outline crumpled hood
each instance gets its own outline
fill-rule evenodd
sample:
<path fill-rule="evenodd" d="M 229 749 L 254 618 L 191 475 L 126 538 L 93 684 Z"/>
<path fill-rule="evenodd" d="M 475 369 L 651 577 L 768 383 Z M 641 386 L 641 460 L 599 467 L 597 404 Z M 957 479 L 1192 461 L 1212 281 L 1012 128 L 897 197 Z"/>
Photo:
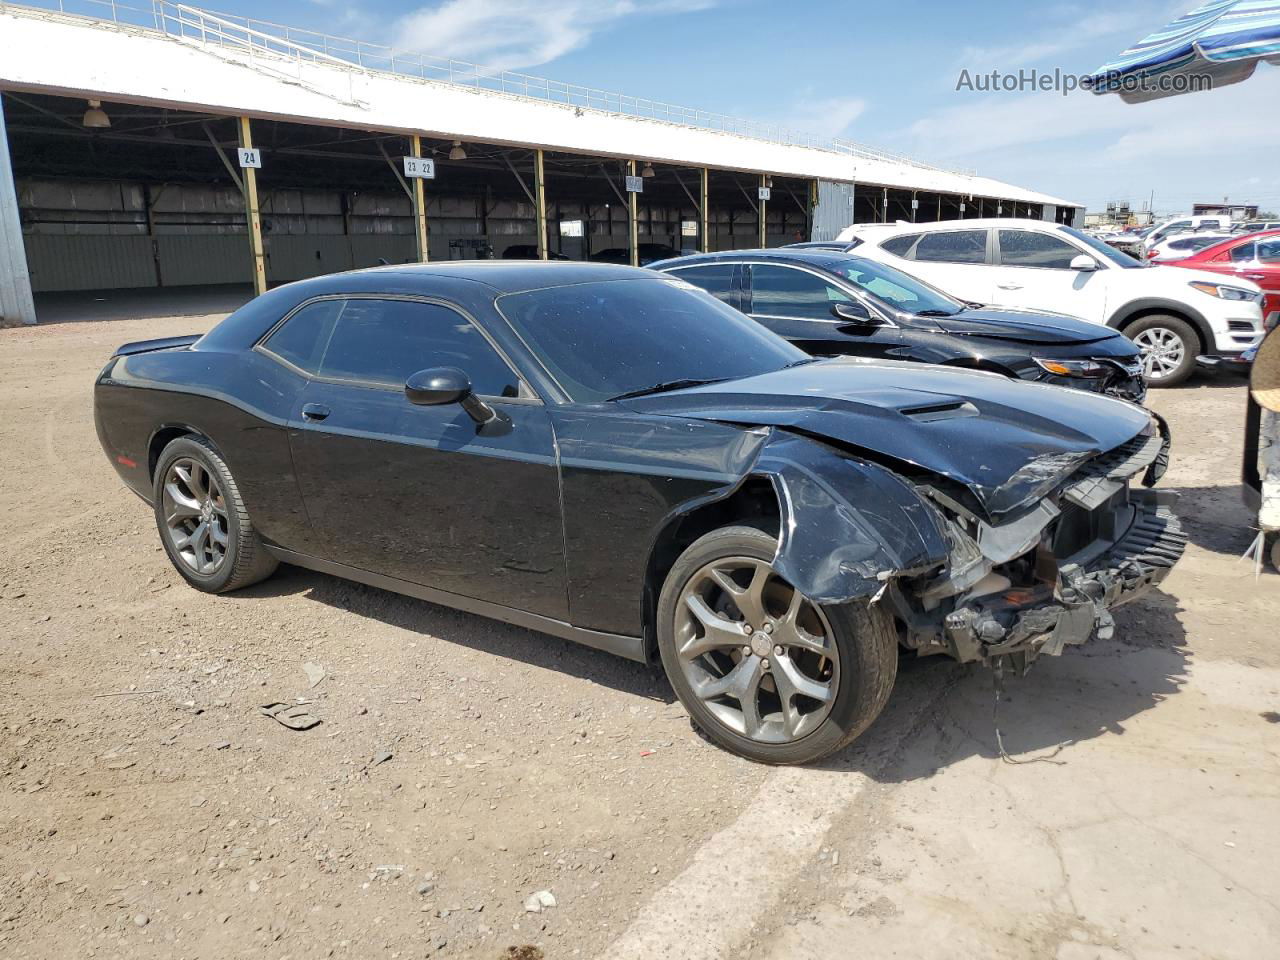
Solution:
<path fill-rule="evenodd" d="M 1035 503 L 1091 456 L 1111 450 L 1153 426 L 1152 417 L 1140 407 L 1106 396 L 1015 380 L 994 374 L 912 363 L 839 358 L 810 363 L 753 377 L 621 401 L 647 413 L 756 426 L 767 425 L 792 429 L 920 468 L 964 484 L 992 519 Z"/>
<path fill-rule="evenodd" d="M 932 318 L 942 330 L 952 334 L 975 336 L 1025 343 L 1066 344 L 1095 342 L 1115 339 L 1122 336 L 1118 331 L 1063 314 L 984 307 L 965 310 L 953 317 Z"/>

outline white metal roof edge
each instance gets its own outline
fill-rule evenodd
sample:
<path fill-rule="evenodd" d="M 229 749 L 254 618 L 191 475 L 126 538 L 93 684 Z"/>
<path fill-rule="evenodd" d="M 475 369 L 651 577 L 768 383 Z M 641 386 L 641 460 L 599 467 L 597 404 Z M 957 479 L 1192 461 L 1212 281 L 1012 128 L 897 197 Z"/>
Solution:
<path fill-rule="evenodd" d="M 359 68 L 258 57 L 252 67 L 240 51 L 201 47 L 151 30 L 11 6 L 0 12 L 0 87 L 227 114 L 464 140 L 749 172 L 822 179 L 1065 206 L 1080 204 L 987 178 L 738 135 Z"/>

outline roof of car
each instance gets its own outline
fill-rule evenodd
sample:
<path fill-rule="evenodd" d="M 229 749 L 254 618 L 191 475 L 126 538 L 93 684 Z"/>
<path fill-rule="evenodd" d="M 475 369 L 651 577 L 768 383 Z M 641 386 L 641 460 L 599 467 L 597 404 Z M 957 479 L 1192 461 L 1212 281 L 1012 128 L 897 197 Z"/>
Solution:
<path fill-rule="evenodd" d="M 957 219 L 911 223 L 905 222 L 852 224 L 851 228 L 856 232 L 871 231 L 893 231 L 902 232 L 923 231 L 939 229 L 983 229 L 993 227 L 1037 227 L 1051 229 L 1064 226 L 1055 222 L 1030 218 L 996 217 Z"/>
<path fill-rule="evenodd" d="M 817 247 L 782 247 L 762 249 L 745 249 L 694 254 L 656 262 L 649 265 L 650 269 L 659 270 L 696 265 L 702 263 L 712 263 L 725 260 L 760 259 L 810 265 L 825 266 L 835 262 L 857 259 L 857 253 L 847 253 L 837 249 Z"/>
<path fill-rule="evenodd" d="M 312 285 L 325 288 L 325 292 L 336 292 L 341 288 L 364 292 L 376 292 L 380 285 L 391 284 L 402 286 L 417 279 L 445 278 L 485 284 L 498 294 L 591 282 L 626 279 L 639 279 L 647 276 L 644 270 L 623 265 L 574 261 L 506 260 L 459 260 L 414 264 L 399 264 L 367 268 L 326 275 L 296 282 L 298 287 Z"/>

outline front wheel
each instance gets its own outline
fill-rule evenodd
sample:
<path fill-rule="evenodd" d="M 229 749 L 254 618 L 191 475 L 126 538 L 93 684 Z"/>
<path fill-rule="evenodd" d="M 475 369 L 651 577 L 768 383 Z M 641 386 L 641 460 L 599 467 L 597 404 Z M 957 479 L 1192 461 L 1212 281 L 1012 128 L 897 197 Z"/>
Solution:
<path fill-rule="evenodd" d="M 1146 381 L 1151 388 L 1162 388 L 1176 386 L 1184 382 L 1192 375 L 1200 348 L 1199 336 L 1187 321 L 1171 315 L 1153 315 L 1144 317 L 1127 327 L 1124 332 L 1138 347 Z"/>
<path fill-rule="evenodd" d="M 897 639 L 890 615 L 867 601 L 833 605 L 816 604 L 776 574 L 772 565 L 778 542 L 773 536 L 751 527 L 733 526 L 708 533 L 685 550 L 668 575 L 658 603 L 658 641 L 663 664 L 671 685 L 696 724 L 717 744 L 748 759 L 772 764 L 798 764 L 816 760 L 850 743 L 879 715 L 889 696 L 897 671 Z"/>

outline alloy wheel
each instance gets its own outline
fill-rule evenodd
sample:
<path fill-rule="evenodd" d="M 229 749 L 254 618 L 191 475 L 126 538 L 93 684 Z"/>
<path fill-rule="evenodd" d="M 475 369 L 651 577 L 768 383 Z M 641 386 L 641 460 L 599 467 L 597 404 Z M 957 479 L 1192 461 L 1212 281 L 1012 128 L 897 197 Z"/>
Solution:
<path fill-rule="evenodd" d="M 183 457 L 174 461 L 167 470 L 162 491 L 162 505 L 165 528 L 173 550 L 187 567 L 204 577 L 215 573 L 225 561 L 229 539 L 228 520 L 225 499 L 217 477 L 204 465 L 193 458 Z"/>
<path fill-rule="evenodd" d="M 820 608 L 775 573 L 768 562 L 748 557 L 731 557 L 711 562 L 696 572 L 685 585 L 676 607 L 675 642 L 681 669 L 695 695 L 720 722 L 735 733 L 763 743 L 788 743 L 816 731 L 831 711 L 839 684 L 839 656 L 832 627 Z"/>
<path fill-rule="evenodd" d="M 1134 342 L 1139 349 L 1145 375 L 1148 380 L 1157 381 L 1169 377 L 1179 369 L 1186 357 L 1186 345 L 1180 336 L 1173 330 L 1162 327 L 1151 327 L 1134 336 Z"/>

